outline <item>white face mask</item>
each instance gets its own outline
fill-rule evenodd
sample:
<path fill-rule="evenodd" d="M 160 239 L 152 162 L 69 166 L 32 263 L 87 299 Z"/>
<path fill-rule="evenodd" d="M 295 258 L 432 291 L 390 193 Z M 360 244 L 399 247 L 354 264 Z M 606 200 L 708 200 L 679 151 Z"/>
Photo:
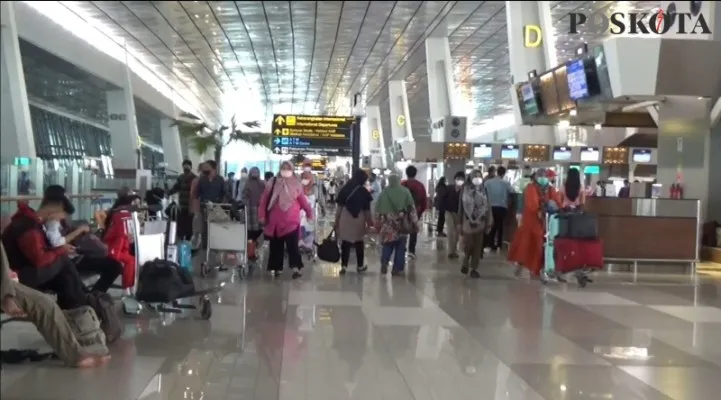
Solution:
<path fill-rule="evenodd" d="M 311 167 L 305 167 L 302 169 L 306 172 L 311 172 Z"/>
<path fill-rule="evenodd" d="M 288 178 L 292 176 L 293 174 L 293 172 L 288 170 L 284 170 L 280 172 L 281 177 Z"/>
<path fill-rule="evenodd" d="M 460 180 L 456 180 L 456 185 L 458 186 L 462 186 L 464 184 L 464 180 L 458 179 Z"/>
<path fill-rule="evenodd" d="M 241 173 L 241 178 L 245 178 L 249 175 L 247 173 Z"/>
<path fill-rule="evenodd" d="M 301 183 L 303 186 L 307 186 L 310 182 L 310 180 L 308 179 L 303 179 L 302 178 Z"/>
<path fill-rule="evenodd" d="M 478 177 L 476 177 L 472 179 L 472 183 L 477 186 L 481 185 L 482 183 L 482 178 Z"/>

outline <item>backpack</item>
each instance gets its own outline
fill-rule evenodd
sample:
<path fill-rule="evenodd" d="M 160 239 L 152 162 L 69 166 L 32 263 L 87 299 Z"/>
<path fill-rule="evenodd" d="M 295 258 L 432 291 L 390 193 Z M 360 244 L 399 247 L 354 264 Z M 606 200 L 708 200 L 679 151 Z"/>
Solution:
<path fill-rule="evenodd" d="M 92 292 L 87 294 L 86 298 L 89 306 L 92 308 L 100 321 L 100 327 L 105 334 L 106 342 L 107 344 L 111 344 L 120 338 L 123 330 L 114 302 L 109 294 L 100 292 Z"/>
<path fill-rule="evenodd" d="M 98 317 L 93 308 L 89 306 L 83 306 L 75 309 L 64 311 L 63 312 L 77 340 L 82 347 L 86 348 L 91 347 L 95 353 L 104 354 L 108 353 L 106 336 L 101 327 L 101 322 Z"/>
<path fill-rule="evenodd" d="M 190 271 L 180 267 L 175 263 L 170 261 L 159 259 L 147 262 L 142 266 L 138 281 L 138 287 L 136 295 L 136 299 L 141 302 L 158 303 L 170 303 L 179 298 L 187 296 L 195 292 L 195 288 Z"/>

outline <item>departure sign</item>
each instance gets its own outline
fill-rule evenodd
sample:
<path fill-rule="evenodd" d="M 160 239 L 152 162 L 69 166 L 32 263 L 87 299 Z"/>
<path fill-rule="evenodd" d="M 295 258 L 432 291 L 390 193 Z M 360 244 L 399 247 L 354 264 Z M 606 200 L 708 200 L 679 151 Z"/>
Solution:
<path fill-rule="evenodd" d="M 351 156 L 351 143 L 350 139 L 352 125 L 355 121 L 355 117 L 341 116 L 320 116 L 275 114 L 273 119 L 272 126 L 272 150 L 274 154 L 317 154 L 329 156 Z"/>

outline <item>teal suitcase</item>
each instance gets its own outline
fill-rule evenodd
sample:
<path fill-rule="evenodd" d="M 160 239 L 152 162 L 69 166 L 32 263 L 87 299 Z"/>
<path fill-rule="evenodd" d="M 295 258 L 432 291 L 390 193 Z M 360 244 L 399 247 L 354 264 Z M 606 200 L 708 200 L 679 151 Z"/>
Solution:
<path fill-rule="evenodd" d="M 559 231 L 559 220 L 557 214 L 550 214 L 546 213 L 546 234 L 544 246 L 544 271 L 549 276 L 554 276 L 555 274 L 554 240 Z"/>

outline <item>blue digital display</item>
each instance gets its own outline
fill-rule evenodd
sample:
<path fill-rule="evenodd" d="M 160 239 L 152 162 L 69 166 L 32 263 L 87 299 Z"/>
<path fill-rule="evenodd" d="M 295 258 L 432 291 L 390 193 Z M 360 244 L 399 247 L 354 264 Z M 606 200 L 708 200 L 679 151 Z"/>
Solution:
<path fill-rule="evenodd" d="M 589 96 L 589 92 L 584 62 L 582 59 L 570 62 L 567 66 L 567 78 L 570 98 L 575 101 L 585 98 Z"/>

